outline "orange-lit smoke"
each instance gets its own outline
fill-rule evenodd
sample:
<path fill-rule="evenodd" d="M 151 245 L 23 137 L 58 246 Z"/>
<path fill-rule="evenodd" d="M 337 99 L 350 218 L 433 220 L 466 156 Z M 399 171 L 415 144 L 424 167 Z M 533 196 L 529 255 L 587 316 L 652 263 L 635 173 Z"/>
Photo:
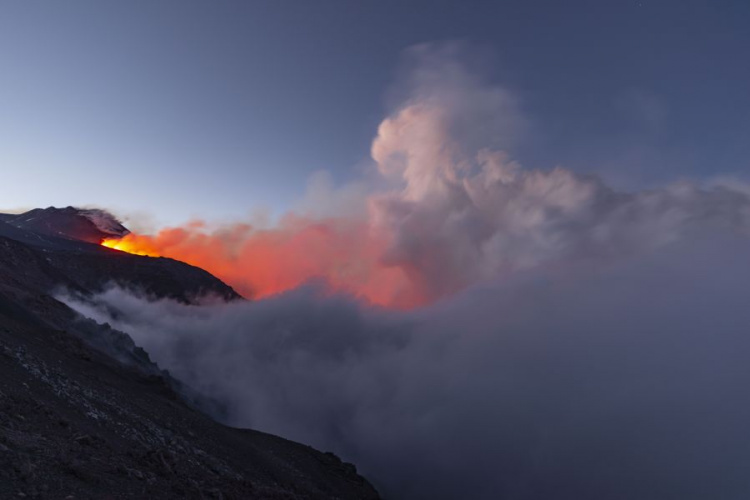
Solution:
<path fill-rule="evenodd" d="M 132 233 L 120 239 L 104 240 L 102 245 L 125 252 L 154 257 L 162 256 L 176 259 L 207 270 L 230 285 L 247 298 L 261 298 L 291 289 L 311 280 L 322 280 L 335 291 L 342 291 L 383 306 L 409 308 L 422 304 L 426 301 L 411 284 L 401 268 L 382 264 L 380 260 L 387 244 L 386 238 L 372 230 L 365 222 L 340 219 L 313 220 L 289 214 L 276 229 L 257 229 L 247 224 L 237 224 L 213 231 L 208 230 L 201 222 L 193 222 L 183 227 L 165 228 L 155 235 L 140 235 Z"/>

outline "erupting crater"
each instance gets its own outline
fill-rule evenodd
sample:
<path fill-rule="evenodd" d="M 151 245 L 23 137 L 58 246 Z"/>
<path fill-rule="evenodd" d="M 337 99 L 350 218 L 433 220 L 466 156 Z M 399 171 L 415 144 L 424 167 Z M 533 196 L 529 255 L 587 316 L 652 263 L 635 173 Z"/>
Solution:
<path fill-rule="evenodd" d="M 155 250 L 138 243 L 134 238 L 130 237 L 130 234 L 120 238 L 106 238 L 102 240 L 100 244 L 105 247 L 136 255 L 155 257 L 160 257 L 161 255 Z"/>

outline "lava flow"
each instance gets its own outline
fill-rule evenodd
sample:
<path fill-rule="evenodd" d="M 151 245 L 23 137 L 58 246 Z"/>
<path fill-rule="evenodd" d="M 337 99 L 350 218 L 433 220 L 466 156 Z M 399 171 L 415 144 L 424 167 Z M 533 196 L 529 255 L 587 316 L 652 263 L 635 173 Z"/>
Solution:
<path fill-rule="evenodd" d="M 112 238 L 104 239 L 101 243 L 102 246 L 113 249 L 137 255 L 153 257 L 160 257 L 159 253 L 156 251 L 140 245 L 127 235 L 122 238 Z"/>
<path fill-rule="evenodd" d="M 182 227 L 164 229 L 154 235 L 140 235 L 131 233 L 121 238 L 103 240 L 102 246 L 142 256 L 173 258 L 204 269 L 226 282 L 246 298 L 261 298 L 290 290 L 310 281 L 318 281 L 334 291 L 350 294 L 375 304 L 402 309 L 415 307 L 426 302 L 401 267 L 384 265 L 381 258 L 386 242 L 375 236 L 366 225 L 337 220 L 314 221 L 299 217 L 288 217 L 278 228 L 260 230 L 246 224 L 238 224 L 209 232 L 201 223 L 192 223 Z"/>

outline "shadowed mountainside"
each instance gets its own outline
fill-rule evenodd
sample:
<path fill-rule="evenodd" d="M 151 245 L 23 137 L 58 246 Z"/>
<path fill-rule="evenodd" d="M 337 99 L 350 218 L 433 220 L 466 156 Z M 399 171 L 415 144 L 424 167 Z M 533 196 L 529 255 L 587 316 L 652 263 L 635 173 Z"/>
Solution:
<path fill-rule="evenodd" d="M 158 297 L 169 297 L 188 302 L 207 292 L 230 300 L 241 299 L 232 289 L 203 270 L 172 260 L 130 255 L 76 240 L 64 231 L 55 235 L 9 224 L 9 216 L 0 216 L 0 498 L 232 498 L 306 498 L 377 499 L 377 491 L 349 465 L 331 454 L 261 432 L 225 427 L 194 408 L 211 404 L 163 372 L 125 334 L 81 318 L 52 295 L 60 286 L 86 297 L 113 282 L 142 289 Z M 68 210 L 69 218 L 81 216 Z M 79 227 L 78 221 L 65 227 Z"/>
<path fill-rule="evenodd" d="M 50 290 L 52 286 L 61 285 L 80 291 L 96 292 L 111 284 L 138 289 L 158 297 L 166 297 L 190 303 L 197 297 L 212 295 L 225 300 L 233 300 L 241 298 L 232 288 L 204 270 L 169 258 L 151 258 L 129 254 L 101 246 L 99 242 L 105 238 L 129 233 L 116 220 L 104 212 L 95 211 L 101 222 L 105 214 L 112 219 L 98 223 L 111 232 L 104 232 L 77 209 L 69 207 L 65 209 L 37 209 L 18 215 L 0 214 L 0 237 L 23 244 L 28 248 L 6 256 L 0 266 L 18 266 L 21 262 L 12 262 L 13 256 L 25 255 L 19 259 L 34 261 L 33 268 L 44 270 L 22 278 L 23 286 Z"/>

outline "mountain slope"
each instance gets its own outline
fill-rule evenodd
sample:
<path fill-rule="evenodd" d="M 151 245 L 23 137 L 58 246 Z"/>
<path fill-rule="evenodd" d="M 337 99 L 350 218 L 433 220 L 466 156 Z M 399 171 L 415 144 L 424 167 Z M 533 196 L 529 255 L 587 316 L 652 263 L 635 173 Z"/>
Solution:
<path fill-rule="evenodd" d="M 0 239 L 12 240 L 26 245 L 38 255 L 42 255 L 56 274 L 64 275 L 63 285 L 98 292 L 111 283 L 132 288 L 137 288 L 152 295 L 190 302 L 199 296 L 212 295 L 227 300 L 235 300 L 241 298 L 233 289 L 204 270 L 172 259 L 138 256 L 103 247 L 99 243 L 104 237 L 113 237 L 116 219 L 112 218 L 108 223 L 113 234 L 103 232 L 77 209 L 69 207 L 65 209 L 37 209 L 23 214 L 0 217 Z M 120 225 L 118 231 L 123 235 L 130 231 Z M 105 220 L 104 216 L 97 212 L 100 219 Z M 27 283 L 35 287 L 40 283 Z M 51 224 L 60 224 L 59 229 Z M 100 226 L 105 227 L 105 223 L 99 222 Z M 96 240 L 95 244 L 88 240 Z"/>
<path fill-rule="evenodd" d="M 6 213 L 0 219 L 18 228 L 49 236 L 54 236 L 96 244 L 100 243 L 104 238 L 121 237 L 130 232 L 114 217 L 106 211 L 95 209 L 79 209 L 71 206 L 61 209 L 53 207 L 49 207 L 45 209 L 34 209 L 24 213 L 11 215 Z"/>
<path fill-rule="evenodd" d="M 379 494 L 352 467 L 333 456 L 272 435 L 222 426 L 187 404 L 182 386 L 153 364 L 146 353 L 136 347 L 127 335 L 82 318 L 52 296 L 59 286 L 85 296 L 113 281 L 144 288 L 156 296 L 173 296 L 189 302 L 202 292 L 224 293 L 225 299 L 239 298 L 231 289 L 206 272 L 172 260 L 129 255 L 71 239 L 64 231 L 55 236 L 39 233 L 24 227 L 0 230 L 0 267 L 0 498 L 225 498 L 306 498 L 377 499 Z M 26 241 L 38 235 L 34 245 L 11 238 L 11 233 Z M 71 241 L 75 247 L 60 246 L 59 240 Z"/>
<path fill-rule="evenodd" d="M 41 297 L 35 299 L 37 310 L 47 311 L 42 319 L 33 317 L 31 310 L 0 293 L 0 498 L 16 497 L 20 493 L 38 498 L 167 498 L 378 498 L 373 489 L 349 466 L 311 448 L 257 432 L 228 428 L 187 407 L 159 376 L 139 374 L 90 347 L 66 331 L 42 325 L 56 305 Z"/>

